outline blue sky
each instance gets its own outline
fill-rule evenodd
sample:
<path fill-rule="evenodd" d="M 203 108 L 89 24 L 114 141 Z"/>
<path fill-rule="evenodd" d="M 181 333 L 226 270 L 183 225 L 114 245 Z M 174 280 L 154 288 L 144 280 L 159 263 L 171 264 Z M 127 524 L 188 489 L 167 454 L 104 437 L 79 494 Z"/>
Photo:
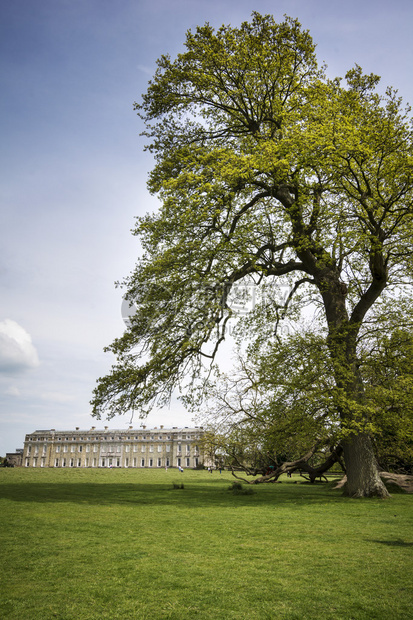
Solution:
<path fill-rule="evenodd" d="M 405 101 L 413 102 L 411 29 L 413 24 L 413 4 L 408 0 L 348 0 L 344 3 L 333 0 L 166 0 L 0 0 L 1 143 L 0 226 L 0 455 L 22 446 L 25 433 L 44 428 L 89 428 L 93 423 L 89 403 L 96 378 L 108 372 L 112 359 L 102 348 L 122 333 L 121 293 L 113 284 L 130 272 L 140 251 L 138 240 L 130 234 L 136 216 L 156 208 L 156 200 L 146 191 L 146 179 L 152 160 L 143 150 L 142 128 L 132 106 L 144 91 L 161 54 L 176 55 L 182 48 L 186 31 L 208 21 L 217 28 L 223 23 L 235 25 L 250 18 L 251 12 L 271 13 L 280 21 L 285 13 L 298 18 L 314 37 L 319 61 L 326 61 L 330 76 L 342 75 L 357 62 L 366 71 L 381 74 L 383 86 L 393 84 Z M 153 412 L 146 424 L 191 425 L 191 417 L 175 402 L 169 410 Z M 111 421 L 108 426 L 122 428 L 129 424 L 128 416 Z"/>

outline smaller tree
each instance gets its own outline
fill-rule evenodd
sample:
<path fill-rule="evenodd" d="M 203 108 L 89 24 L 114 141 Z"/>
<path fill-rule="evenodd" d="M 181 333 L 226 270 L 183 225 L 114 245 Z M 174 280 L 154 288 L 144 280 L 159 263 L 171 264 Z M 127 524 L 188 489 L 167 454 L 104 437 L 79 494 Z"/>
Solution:
<path fill-rule="evenodd" d="M 237 372 L 228 376 L 218 372 L 209 388 L 209 425 L 216 431 L 208 436 L 209 445 L 223 450 L 233 471 L 242 470 L 248 475 L 256 477 L 253 483 L 277 480 L 281 474 L 296 471 L 304 472 L 312 482 L 337 463 L 345 470 L 342 460 L 342 444 L 353 429 L 342 424 L 337 414 L 338 406 L 342 403 L 343 395 L 334 382 L 333 369 L 325 339 L 320 332 L 305 331 L 291 335 L 283 341 L 267 343 L 265 347 L 259 335 L 244 355 L 238 354 Z M 387 306 L 382 316 L 377 315 L 366 328 L 361 339 L 360 373 L 363 379 L 365 398 L 357 425 L 372 436 L 375 455 L 381 470 L 410 472 L 413 459 L 413 336 L 409 330 L 386 330 L 386 324 L 393 319 Z"/>
<path fill-rule="evenodd" d="M 225 452 L 229 466 L 235 471 L 242 470 L 250 476 L 262 476 L 252 482 L 276 481 L 281 474 L 299 470 L 307 473 L 311 481 L 331 468 L 341 457 L 340 434 L 333 394 L 333 380 L 326 370 L 329 360 L 324 339 L 308 334 L 291 336 L 286 342 L 270 345 L 263 351 L 261 346 L 249 348 L 245 356 L 238 354 L 237 371 L 227 375 L 217 371 L 209 387 L 208 423 L 213 432 L 206 438 L 211 449 L 218 449 Z"/>

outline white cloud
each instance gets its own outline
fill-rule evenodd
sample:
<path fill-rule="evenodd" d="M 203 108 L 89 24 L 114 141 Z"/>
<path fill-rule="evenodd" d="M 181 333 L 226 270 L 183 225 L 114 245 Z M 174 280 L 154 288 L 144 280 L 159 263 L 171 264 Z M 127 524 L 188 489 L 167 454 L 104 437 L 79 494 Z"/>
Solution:
<path fill-rule="evenodd" d="M 20 325 L 16 322 L 10 319 L 6 319 L 0 322 L 0 371 L 7 373 L 17 373 L 27 369 L 34 368 L 39 365 L 39 360 L 37 352 L 32 342 L 30 334 Z"/>
<path fill-rule="evenodd" d="M 69 394 L 57 391 L 49 391 L 43 392 L 40 396 L 42 400 L 59 403 L 64 403 L 73 401 L 75 398 L 74 396 Z"/>
<path fill-rule="evenodd" d="M 15 386 L 11 386 L 5 390 L 5 395 L 9 396 L 18 397 L 20 396 L 20 390 Z"/>

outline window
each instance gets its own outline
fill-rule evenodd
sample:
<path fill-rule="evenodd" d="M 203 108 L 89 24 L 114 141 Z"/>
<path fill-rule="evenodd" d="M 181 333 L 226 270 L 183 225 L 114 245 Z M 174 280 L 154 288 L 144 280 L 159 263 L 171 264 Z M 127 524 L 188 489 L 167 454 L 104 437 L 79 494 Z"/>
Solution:
<path fill-rule="evenodd" d="M 83 451 L 83 446 L 81 445 L 78 447 L 78 451 L 81 452 Z"/>
<path fill-rule="evenodd" d="M 41 467 L 45 467 L 45 462 L 46 460 L 43 456 L 41 459 Z"/>
<path fill-rule="evenodd" d="M 151 459 L 153 458 L 149 459 L 149 467 L 152 467 L 153 465 L 153 459 Z"/>
<path fill-rule="evenodd" d="M 80 467 L 81 465 L 81 460 L 79 457 L 77 460 L 77 466 Z"/>
<path fill-rule="evenodd" d="M 68 446 L 66 445 L 64 445 L 63 450 L 65 453 L 68 452 Z"/>
<path fill-rule="evenodd" d="M 170 452 L 170 447 L 171 447 L 168 443 L 166 446 L 166 452 Z"/>
<path fill-rule="evenodd" d="M 56 453 L 58 453 L 60 452 L 60 446 L 58 446 L 60 445 L 56 446 L 56 451 L 55 449 Z"/>
<path fill-rule="evenodd" d="M 90 452 L 90 444 L 87 444 L 86 447 L 86 452 Z"/>
<path fill-rule="evenodd" d="M 93 452 L 96 453 L 98 448 L 99 447 L 95 444 L 93 447 Z"/>
<path fill-rule="evenodd" d="M 129 453 L 130 449 L 130 447 L 131 446 L 127 445 L 125 447 L 125 452 Z"/>
<path fill-rule="evenodd" d="M 73 467 L 74 465 L 74 460 L 72 457 L 70 460 L 70 467 Z"/>
<path fill-rule="evenodd" d="M 186 444 L 186 453 L 189 454 L 190 452 L 190 444 Z"/>
<path fill-rule="evenodd" d="M 28 467 L 29 467 L 29 461 L 30 459 L 26 457 L 25 462 L 25 466 Z"/>
<path fill-rule="evenodd" d="M 59 460 L 57 457 L 55 460 L 55 467 L 58 467 L 59 465 Z"/>
<path fill-rule="evenodd" d="M 43 455 L 46 455 L 47 448 L 47 444 L 44 444 L 43 447 Z"/>
<path fill-rule="evenodd" d="M 85 461 L 85 467 L 89 467 L 89 458 L 86 458 Z"/>
<path fill-rule="evenodd" d="M 168 457 L 166 460 L 166 466 L 169 467 L 170 465 L 170 460 Z"/>
<path fill-rule="evenodd" d="M 141 452 L 145 452 L 146 450 L 145 446 L 143 443 L 141 446 Z"/>
<path fill-rule="evenodd" d="M 142 458 L 141 461 L 141 467 L 144 467 L 145 465 L 145 459 Z"/>
<path fill-rule="evenodd" d="M 153 452 L 153 450 L 154 446 L 152 445 L 150 445 L 149 451 L 152 452 Z"/>
<path fill-rule="evenodd" d="M 137 465 L 137 460 L 135 457 L 133 460 L 133 467 L 136 467 Z"/>
<path fill-rule="evenodd" d="M 138 445 L 134 444 L 136 445 L 133 445 L 133 452 L 137 452 L 138 448 Z"/>
<path fill-rule="evenodd" d="M 157 447 L 157 451 L 160 452 L 162 452 L 162 446 L 160 443 Z"/>
<path fill-rule="evenodd" d="M 71 451 L 72 453 L 75 452 L 75 446 L 73 443 L 71 446 Z"/>
<path fill-rule="evenodd" d="M 161 458 L 158 458 L 157 461 L 157 466 L 160 467 L 161 467 Z"/>
<path fill-rule="evenodd" d="M 63 467 L 66 467 L 66 460 L 64 457 L 62 464 Z"/>
<path fill-rule="evenodd" d="M 129 467 L 129 460 L 127 457 L 125 460 L 125 467 Z"/>
<path fill-rule="evenodd" d="M 105 467 L 106 463 L 106 462 L 105 458 L 102 458 L 101 461 L 101 466 L 104 467 Z"/>
<path fill-rule="evenodd" d="M 121 446 L 117 446 L 116 451 L 118 453 L 122 452 L 121 451 Z"/>
<path fill-rule="evenodd" d="M 180 466 L 181 466 L 181 458 L 178 458 L 177 461 L 177 465 Z"/>
<path fill-rule="evenodd" d="M 190 457 L 186 458 L 186 466 L 189 467 L 190 465 L 190 458 L 188 458 Z"/>
<path fill-rule="evenodd" d="M 27 454 L 30 455 L 31 453 L 31 445 L 29 445 L 27 450 Z"/>
<path fill-rule="evenodd" d="M 181 443 L 178 443 L 177 448 L 177 452 L 180 453 L 181 453 Z"/>
<path fill-rule="evenodd" d="M 97 466 L 97 459 L 95 458 L 93 458 L 92 466 L 95 467 Z"/>
<path fill-rule="evenodd" d="M 117 457 L 116 462 L 117 467 L 120 467 L 120 458 L 118 458 Z"/>

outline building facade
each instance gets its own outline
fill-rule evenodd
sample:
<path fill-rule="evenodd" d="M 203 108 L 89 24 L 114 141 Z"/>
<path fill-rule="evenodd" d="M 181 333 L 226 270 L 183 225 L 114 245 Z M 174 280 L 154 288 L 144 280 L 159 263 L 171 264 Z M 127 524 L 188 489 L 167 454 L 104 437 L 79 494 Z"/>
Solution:
<path fill-rule="evenodd" d="M 8 464 L 13 467 L 18 467 L 22 466 L 23 460 L 23 449 L 15 449 L 17 450 L 13 453 L 6 453 L 6 454 L 5 458 Z"/>
<path fill-rule="evenodd" d="M 150 429 L 144 427 L 140 429 L 115 430 L 105 427 L 102 431 L 93 427 L 89 430 L 76 429 L 67 431 L 49 430 L 38 430 L 25 436 L 23 454 L 23 467 L 77 467 L 151 468 L 172 467 L 197 468 L 203 464 L 203 455 L 200 448 L 200 443 L 203 433 L 202 427 L 168 428 L 161 427 Z"/>

